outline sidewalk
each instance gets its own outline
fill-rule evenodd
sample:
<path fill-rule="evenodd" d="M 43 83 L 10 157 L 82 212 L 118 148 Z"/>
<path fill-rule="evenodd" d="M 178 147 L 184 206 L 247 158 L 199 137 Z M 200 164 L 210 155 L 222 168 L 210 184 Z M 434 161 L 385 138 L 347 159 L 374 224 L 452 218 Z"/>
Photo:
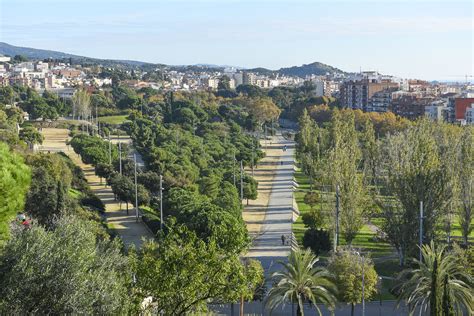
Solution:
<path fill-rule="evenodd" d="M 63 152 L 67 154 L 75 164 L 79 166 L 83 171 L 87 181 L 91 189 L 101 200 L 104 204 L 106 209 L 105 216 L 109 227 L 115 231 L 121 238 L 126 246 L 134 244 L 137 248 L 141 247 L 144 238 L 148 239 L 153 238 L 152 234 L 141 220 L 137 224 L 135 215 L 135 211 L 132 206 L 129 206 L 129 215 L 126 214 L 126 210 L 122 208 L 125 206 L 123 202 L 120 210 L 120 203 L 114 200 L 114 196 L 110 187 L 105 187 L 104 184 L 100 184 L 100 179 L 95 175 L 94 166 L 83 163 L 79 155 L 74 152 L 72 148 L 68 147 L 66 143 L 69 131 L 65 129 L 43 128 L 42 133 L 45 139 L 39 150 L 47 152 Z"/>

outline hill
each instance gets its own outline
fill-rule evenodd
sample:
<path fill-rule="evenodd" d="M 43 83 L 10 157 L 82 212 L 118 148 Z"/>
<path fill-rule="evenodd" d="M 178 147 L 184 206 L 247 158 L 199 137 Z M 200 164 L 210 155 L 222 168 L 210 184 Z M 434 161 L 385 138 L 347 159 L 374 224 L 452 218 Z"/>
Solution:
<path fill-rule="evenodd" d="M 149 69 L 158 67 L 161 68 L 167 68 L 171 70 L 186 71 L 200 71 L 207 72 L 222 71 L 226 66 L 222 66 L 210 64 L 186 65 L 167 66 L 162 64 L 147 63 L 139 61 L 125 60 L 101 59 L 82 56 L 61 52 L 49 50 L 15 46 L 0 41 L 0 54 L 9 56 L 22 55 L 30 59 L 70 59 L 74 62 L 86 65 L 96 65 L 98 64 L 109 67 L 117 66 L 121 67 L 130 68 L 140 67 Z M 235 67 L 243 70 L 269 76 L 279 74 L 289 76 L 295 76 L 303 78 L 309 75 L 324 75 L 327 73 L 336 74 L 338 73 L 343 74 L 345 72 L 337 68 L 319 62 L 315 62 L 310 64 L 304 64 L 301 66 L 296 66 L 285 68 L 281 68 L 278 70 L 272 70 L 260 67 L 258 68 L 246 69 L 239 67 Z"/>
<path fill-rule="evenodd" d="M 326 64 L 318 62 L 314 62 L 310 64 L 304 64 L 301 66 L 295 66 L 287 68 L 282 68 L 278 70 L 278 73 L 289 76 L 296 76 L 304 78 L 309 75 L 324 75 L 327 73 L 336 74 L 340 74 L 344 73 L 344 71 Z"/>
<path fill-rule="evenodd" d="M 246 69 L 246 71 L 253 72 L 263 75 L 273 75 L 278 74 L 288 76 L 294 76 L 304 78 L 310 75 L 324 75 L 328 73 L 333 74 L 344 74 L 345 72 L 337 68 L 333 67 L 329 65 L 318 62 L 315 62 L 310 64 L 304 64 L 301 66 L 296 66 L 285 68 L 281 68 L 277 70 L 272 70 L 264 68 L 258 68 Z"/>
<path fill-rule="evenodd" d="M 23 47 L 11 45 L 7 43 L 0 42 L 0 54 L 10 56 L 21 55 L 26 57 L 30 59 L 37 59 L 41 60 L 46 59 L 71 59 L 75 62 L 78 62 L 92 64 L 101 64 L 105 66 L 125 65 L 134 66 L 151 65 L 149 63 L 138 61 L 126 60 L 122 60 L 100 59 L 82 56 L 61 52 L 49 50 L 32 48 L 28 47 Z"/>

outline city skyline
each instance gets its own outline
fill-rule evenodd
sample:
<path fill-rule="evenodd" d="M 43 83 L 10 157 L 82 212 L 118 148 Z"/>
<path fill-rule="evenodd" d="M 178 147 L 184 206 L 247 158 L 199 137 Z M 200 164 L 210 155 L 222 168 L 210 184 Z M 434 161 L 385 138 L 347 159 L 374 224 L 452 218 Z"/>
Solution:
<path fill-rule="evenodd" d="M 263 67 L 271 69 L 306 64 L 317 61 L 351 72 L 370 70 L 407 78 L 460 81 L 473 73 L 473 46 L 472 3 L 468 1 L 443 2 L 439 1 L 362 1 L 311 2 L 305 1 L 225 1 L 135 1 L 133 5 L 126 1 L 72 1 L 65 3 L 55 0 L 42 2 L 2 0 L 0 7 L 0 41 L 14 45 L 53 50 L 95 58 L 126 59 L 174 65 L 191 64 L 212 64 L 237 66 L 246 68 Z"/>

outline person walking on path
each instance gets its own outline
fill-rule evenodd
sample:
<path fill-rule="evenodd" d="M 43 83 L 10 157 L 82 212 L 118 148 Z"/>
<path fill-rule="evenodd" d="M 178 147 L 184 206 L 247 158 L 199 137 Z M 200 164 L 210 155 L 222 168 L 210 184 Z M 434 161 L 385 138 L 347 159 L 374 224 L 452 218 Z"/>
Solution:
<path fill-rule="evenodd" d="M 282 244 L 283 245 L 285 245 L 285 241 L 286 239 L 285 235 L 283 235 L 281 236 Z"/>

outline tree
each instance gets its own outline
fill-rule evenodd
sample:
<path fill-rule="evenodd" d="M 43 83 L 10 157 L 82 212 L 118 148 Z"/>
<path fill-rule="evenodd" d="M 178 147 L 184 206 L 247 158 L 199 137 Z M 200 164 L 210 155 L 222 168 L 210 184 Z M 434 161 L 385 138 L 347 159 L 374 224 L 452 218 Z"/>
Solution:
<path fill-rule="evenodd" d="M 338 297 L 340 301 L 343 301 L 351 304 L 352 308 L 352 315 L 354 315 L 354 305 L 360 303 L 362 300 L 362 275 L 364 279 L 364 299 L 369 300 L 377 291 L 377 285 L 378 277 L 371 259 L 367 257 L 361 256 L 350 249 L 345 250 L 340 249 L 330 257 L 328 266 L 328 270 L 335 275 L 337 284 L 339 291 Z"/>
<path fill-rule="evenodd" d="M 20 130 L 19 135 L 20 139 L 24 141 L 31 147 L 36 144 L 42 144 L 44 137 L 37 129 L 31 126 L 24 128 Z"/>
<path fill-rule="evenodd" d="M 248 175 L 244 175 L 243 184 L 243 196 L 247 201 L 247 206 L 249 203 L 249 199 L 255 200 L 258 196 L 258 182 L 252 177 Z"/>
<path fill-rule="evenodd" d="M 120 173 L 115 173 L 110 179 L 110 184 L 113 192 L 116 197 L 122 202 L 126 202 L 126 210 L 128 215 L 129 210 L 128 205 L 132 200 L 132 190 L 134 193 L 134 183 L 128 177 L 118 174 Z"/>
<path fill-rule="evenodd" d="M 86 119 L 90 116 L 91 112 L 90 107 L 90 101 L 91 103 L 90 95 L 87 91 L 83 89 L 78 89 L 74 94 L 72 98 L 73 112 L 73 118 L 75 116 L 79 118 Z"/>
<path fill-rule="evenodd" d="M 382 178 L 386 192 L 390 192 L 393 196 L 379 202 L 383 211 L 384 223 L 381 228 L 386 234 L 388 241 L 399 251 L 400 265 L 404 265 L 406 257 L 416 256 L 419 237 L 419 216 L 420 202 L 423 202 L 423 242 L 430 242 L 435 237 L 435 228 L 442 216 L 442 212 L 452 197 L 448 184 L 450 180 L 447 175 L 440 159 L 436 141 L 434 137 L 435 132 L 434 125 L 425 120 L 421 120 L 400 134 L 388 136 L 381 153 L 383 168 L 388 175 Z"/>
<path fill-rule="evenodd" d="M 333 110 L 333 116 L 331 130 L 333 144 L 329 154 L 328 173 L 331 177 L 331 181 L 335 190 L 339 186 L 340 206 L 340 222 L 344 238 L 350 244 L 364 224 L 364 212 L 368 202 L 368 197 L 365 191 L 363 181 L 364 174 L 359 172 L 358 168 L 361 158 L 361 153 L 355 129 L 353 112 Z"/>
<path fill-rule="evenodd" d="M 280 262 L 283 266 L 283 271 L 273 273 L 272 278 L 274 285 L 268 294 L 267 305 L 273 310 L 276 306 L 288 303 L 297 303 L 297 315 L 304 315 L 303 304 L 309 301 L 316 309 L 321 316 L 321 312 L 316 303 L 322 303 L 326 305 L 330 308 L 334 308 L 336 301 L 337 288 L 332 279 L 332 275 L 325 269 L 321 267 L 315 267 L 316 263 L 319 259 L 308 250 L 303 251 L 298 250 L 291 253 L 288 259 L 288 263 Z"/>
<path fill-rule="evenodd" d="M 10 221 L 14 218 L 17 212 L 23 209 L 25 198 L 31 178 L 31 172 L 28 166 L 24 162 L 21 156 L 15 153 L 11 152 L 6 144 L 0 142 L 0 245 L 8 238 L 8 229 Z"/>
<path fill-rule="evenodd" d="M 311 228 L 306 230 L 303 239 L 303 245 L 305 248 L 309 248 L 317 255 L 319 255 L 321 251 L 329 251 L 331 248 L 331 243 L 330 236 L 328 231 L 321 229 Z"/>
<path fill-rule="evenodd" d="M 230 90 L 230 78 L 226 75 L 220 76 L 217 89 L 220 90 Z"/>
<path fill-rule="evenodd" d="M 474 202 L 474 135 L 473 128 L 469 127 L 466 127 L 461 137 L 460 161 L 463 167 L 459 169 L 460 194 L 461 204 L 459 215 L 461 230 L 465 246 L 467 247 L 468 243 L 468 237 L 473 228 L 472 223 L 474 216 L 473 212 Z"/>
<path fill-rule="evenodd" d="M 405 301 L 408 306 L 411 316 L 417 308 L 426 311 L 429 306 L 430 311 L 430 315 L 447 315 L 454 311 L 456 315 L 463 315 L 463 310 L 467 311 L 471 315 L 474 311 L 474 295 L 472 289 L 474 285 L 473 278 L 460 263 L 457 257 L 447 251 L 446 246 L 435 246 L 433 241 L 429 244 L 422 245 L 422 261 L 414 260 L 415 268 L 402 271 L 397 279 L 399 283 L 394 290 L 398 293 L 398 302 Z"/>
<path fill-rule="evenodd" d="M 128 267 L 127 258 L 120 253 L 121 246 L 117 240 L 111 241 L 98 239 L 94 232 L 98 229 L 99 224 L 69 216 L 61 218 L 54 222 L 53 229 L 48 230 L 35 223 L 27 231 L 18 225 L 13 231 L 13 237 L 6 245 L 0 255 L 0 313 L 5 314 L 96 314 L 127 314 L 129 307 L 129 289 L 131 282 L 131 273 Z"/>
<path fill-rule="evenodd" d="M 68 203 L 67 190 L 64 184 L 60 181 L 58 181 L 52 177 L 44 167 L 33 168 L 33 172 L 31 186 L 27 195 L 25 206 L 25 210 L 36 220 L 41 224 L 49 226 L 51 225 L 51 220 L 56 216 L 60 216 L 66 208 L 66 204 Z"/>
<path fill-rule="evenodd" d="M 167 315 L 182 315 L 192 312 L 197 313 L 205 311 L 209 300 L 222 301 L 227 301 L 246 296 L 249 291 L 249 279 L 245 277 L 245 271 L 238 254 L 223 252 L 217 245 L 215 238 L 205 241 L 197 237 L 195 233 L 183 226 L 177 225 L 171 225 L 169 234 L 159 236 L 158 242 L 150 241 L 143 246 L 137 264 L 137 285 L 145 296 L 151 296 L 156 304 L 156 313 Z"/>
<path fill-rule="evenodd" d="M 113 175 L 114 171 L 114 169 L 112 165 L 104 163 L 98 163 L 95 167 L 95 174 L 100 178 L 101 184 L 103 178 L 108 179 Z"/>

